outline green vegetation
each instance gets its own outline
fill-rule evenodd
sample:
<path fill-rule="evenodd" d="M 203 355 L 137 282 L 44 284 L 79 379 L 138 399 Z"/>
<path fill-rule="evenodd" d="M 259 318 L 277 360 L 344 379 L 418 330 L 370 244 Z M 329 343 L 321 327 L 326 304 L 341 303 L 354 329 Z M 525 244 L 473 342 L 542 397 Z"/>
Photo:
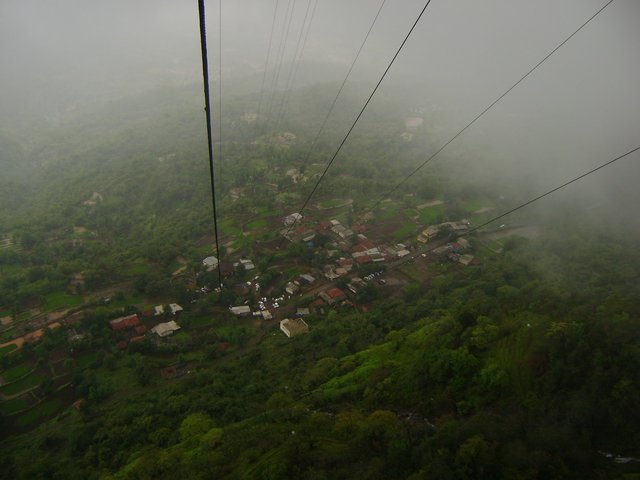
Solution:
<path fill-rule="evenodd" d="M 83 355 L 76 359 L 76 363 L 79 369 L 84 369 L 96 363 L 98 356 L 97 352 L 91 352 Z"/>
<path fill-rule="evenodd" d="M 468 199 L 461 202 L 460 207 L 464 212 L 468 213 L 472 213 L 482 209 L 491 208 L 495 208 L 495 202 L 489 199 L 485 198 L 476 198 L 474 199 Z"/>
<path fill-rule="evenodd" d="M 16 424 L 20 426 L 25 426 L 33 423 L 39 420 L 44 417 L 48 416 L 59 410 L 62 406 L 62 402 L 58 399 L 54 399 L 40 404 L 35 407 L 28 412 L 21 416 L 16 420 Z"/>
<path fill-rule="evenodd" d="M 37 374 L 33 373 L 22 379 L 7 385 L 0 387 L 0 392 L 7 396 L 12 396 L 22 392 L 36 387 L 41 384 L 44 378 Z"/>
<path fill-rule="evenodd" d="M 235 223 L 232 219 L 223 220 L 219 223 L 219 227 L 224 234 L 232 236 L 241 235 L 241 230 Z"/>
<path fill-rule="evenodd" d="M 412 222 L 405 222 L 399 230 L 394 231 L 393 236 L 394 240 L 400 240 L 405 239 L 411 236 L 416 234 L 416 225 Z"/>
<path fill-rule="evenodd" d="M 283 172 L 297 167 L 308 176 L 322 167 L 301 165 L 311 138 L 303 120 L 291 126 L 300 142 L 285 147 L 268 143 L 271 133 L 255 138 L 237 123 L 223 126 L 228 141 L 222 166 L 220 229 L 224 236 L 225 288 L 216 292 L 217 272 L 205 272 L 200 261 L 214 252 L 205 148 L 200 146 L 202 126 L 180 107 L 193 91 L 187 88 L 162 102 L 139 100 L 146 110 L 145 121 L 108 111 L 95 113 L 94 122 L 114 122 L 107 130 L 70 117 L 58 130 L 29 132 L 29 152 L 53 149 L 34 175 L 29 202 L 0 210 L 0 225 L 19 236 L 23 249 L 0 250 L 2 310 L 21 319 L 16 330 L 41 328 L 44 311 L 81 305 L 78 316 L 12 355 L 2 356 L 2 375 L 14 380 L 0 390 L 10 397 L 37 386 L 29 396 L 0 402 L 3 441 L 0 471 L 5 478 L 96 478 L 419 479 L 504 479 L 619 478 L 637 465 L 618 466 L 597 451 L 640 457 L 639 336 L 640 250 L 634 236 L 598 228 L 570 207 L 558 209 L 533 241 L 513 236 L 486 242 L 494 251 L 481 246 L 481 236 L 470 236 L 471 251 L 481 262 L 464 267 L 441 256 L 419 257 L 397 269 L 388 264 L 387 284 L 372 280 L 346 303 L 314 310 L 318 290 L 329 285 L 321 276 L 336 238 L 329 233 L 317 235 L 328 248 L 294 243 L 278 250 L 273 232 L 258 232 L 299 205 L 310 184 L 293 185 Z M 407 112 L 385 107 L 380 116 L 394 125 L 374 124 L 375 135 L 355 138 L 348 157 L 319 196 L 345 226 L 353 226 L 368 205 L 426 151 L 427 140 L 402 141 L 398 131 Z M 489 188 L 470 189 L 446 179 L 446 165 L 431 177 L 416 178 L 381 207 L 378 217 L 366 223 L 366 233 L 376 245 L 417 235 L 414 216 L 423 224 L 458 220 L 466 213 L 494 205 Z M 294 316 L 296 307 L 310 306 L 309 333 L 287 339 L 274 321 L 231 317 L 226 306 L 246 302 L 255 310 L 259 296 L 279 297 L 287 282 L 308 271 L 318 279 L 307 295 L 284 301 L 279 316 Z M 182 329 L 164 339 L 148 333 L 141 341 L 131 341 L 135 330 L 112 331 L 108 320 L 174 301 L 185 307 L 176 318 Z M 238 296 L 235 289 L 257 275 L 262 289 Z M 243 255 L 257 264 L 251 273 L 231 266 Z M 188 274 L 173 277 L 179 255 L 191 262 Z M 395 149 L 394 162 L 378 160 L 381 143 Z M 146 327 L 175 317 L 145 315 L 140 315 Z M 246 112 L 241 99 L 227 106 L 228 116 Z M 309 229 L 325 216 L 314 208 L 306 219 Z M 327 152 L 319 145 L 308 162 L 319 164 Z M 375 272 L 380 266 L 373 264 L 352 271 L 352 276 Z M 434 198 L 446 198 L 446 204 L 413 210 Z M 304 100 L 312 105 L 320 93 L 310 88 Z M 103 197 L 92 206 L 84 203 L 96 191 Z M 72 234 L 77 225 L 87 226 L 86 235 Z M 79 411 L 69 408 L 76 399 L 84 399 Z M 75 290 L 95 300 L 84 304 Z M 505 185 L 504 198 L 517 197 Z M 350 197 L 355 204 L 335 207 Z M 350 257 L 348 245 L 337 255 Z"/>
<path fill-rule="evenodd" d="M 122 271 L 124 275 L 131 276 L 136 276 L 145 274 L 150 273 L 151 267 L 148 263 L 144 262 L 134 262 L 124 267 Z"/>
<path fill-rule="evenodd" d="M 66 307 L 71 307 L 83 304 L 83 298 L 78 295 L 71 295 L 64 292 L 59 291 L 48 294 L 44 297 L 44 311 L 51 311 Z"/>
<path fill-rule="evenodd" d="M 348 199 L 335 198 L 327 200 L 323 200 L 320 205 L 321 205 L 321 208 L 325 209 L 329 209 L 338 207 L 348 203 Z"/>
<path fill-rule="evenodd" d="M 3 415 L 11 415 L 26 409 L 29 407 L 30 403 L 26 399 L 22 398 L 15 398 L 17 399 L 9 400 L 4 402 L 0 402 L 0 413 Z"/>
<path fill-rule="evenodd" d="M 247 229 L 252 230 L 263 228 L 267 226 L 267 221 L 263 219 L 257 219 L 250 222 L 246 225 Z"/>
<path fill-rule="evenodd" d="M 427 225 L 437 223 L 441 219 L 444 214 L 445 210 L 445 205 L 439 205 L 430 207 L 426 207 L 420 210 L 419 211 L 419 222 Z"/>
<path fill-rule="evenodd" d="M 25 376 L 32 371 L 32 367 L 26 364 L 19 364 L 0 373 L 0 375 L 4 380 L 7 383 L 13 382 Z"/>
<path fill-rule="evenodd" d="M 4 355 L 11 352 L 16 349 L 17 349 L 17 346 L 14 344 L 10 344 L 0 348 L 0 356 Z"/>

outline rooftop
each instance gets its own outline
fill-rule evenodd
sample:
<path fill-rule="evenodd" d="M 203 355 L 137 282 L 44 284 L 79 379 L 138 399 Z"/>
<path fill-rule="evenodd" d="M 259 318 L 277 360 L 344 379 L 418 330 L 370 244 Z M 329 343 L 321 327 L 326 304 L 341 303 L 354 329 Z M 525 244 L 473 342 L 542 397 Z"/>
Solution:
<path fill-rule="evenodd" d="M 345 295 L 343 291 L 338 288 L 334 288 L 327 290 L 327 295 L 331 298 L 335 299 Z"/>
<path fill-rule="evenodd" d="M 308 332 L 309 328 L 305 321 L 300 318 L 295 318 L 293 319 L 285 319 L 280 322 L 280 327 L 283 332 L 290 338 L 294 336 Z"/>

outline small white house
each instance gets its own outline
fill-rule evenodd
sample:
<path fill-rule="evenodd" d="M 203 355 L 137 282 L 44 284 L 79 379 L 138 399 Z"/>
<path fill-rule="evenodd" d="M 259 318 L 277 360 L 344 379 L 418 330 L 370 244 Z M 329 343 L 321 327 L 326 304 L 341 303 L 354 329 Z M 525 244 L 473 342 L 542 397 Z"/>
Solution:
<path fill-rule="evenodd" d="M 156 334 L 160 337 L 165 337 L 171 335 L 175 331 L 179 330 L 181 327 L 173 320 L 165 323 L 161 323 L 152 328 L 151 331 Z"/>
<path fill-rule="evenodd" d="M 211 271 L 217 267 L 219 262 L 217 258 L 214 256 L 209 256 L 202 260 L 203 265 L 206 269 L 207 271 Z"/>
<path fill-rule="evenodd" d="M 173 303 L 169 304 L 169 305 L 172 315 L 176 315 L 176 313 L 183 311 L 183 309 L 180 305 Z"/>
<path fill-rule="evenodd" d="M 283 218 L 284 225 L 288 227 L 301 220 L 303 217 L 301 214 L 296 212 L 291 214 Z"/>
<path fill-rule="evenodd" d="M 285 319 L 280 322 L 280 329 L 284 332 L 287 337 L 291 338 L 291 337 L 305 333 L 307 333 L 309 329 L 308 324 L 300 318 L 295 318 L 293 319 Z"/>
<path fill-rule="evenodd" d="M 235 315 L 240 316 L 244 316 L 251 315 L 251 310 L 249 306 L 235 306 L 230 308 L 230 311 Z"/>

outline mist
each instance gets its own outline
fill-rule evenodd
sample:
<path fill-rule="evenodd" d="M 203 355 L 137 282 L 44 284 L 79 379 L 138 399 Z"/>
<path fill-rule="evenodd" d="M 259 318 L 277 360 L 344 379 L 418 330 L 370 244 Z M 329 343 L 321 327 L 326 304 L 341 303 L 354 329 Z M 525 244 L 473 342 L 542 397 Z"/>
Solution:
<path fill-rule="evenodd" d="M 193 85 L 194 115 L 201 115 L 199 85 L 201 81 L 197 2 L 160 0 L 96 2 L 69 0 L 53 2 L 7 0 L 0 5 L 0 125 L 13 129 L 44 121 L 52 125 L 78 113 L 156 89 Z M 640 41 L 640 5 L 632 0 L 616 0 L 444 151 L 433 162 L 453 164 L 470 182 L 501 181 L 523 182 L 534 192 L 540 193 L 632 149 L 640 137 L 640 94 L 640 67 L 635 50 Z M 404 107 L 424 106 L 433 151 L 446 142 L 606 3 L 601 1 L 536 2 L 495 0 L 485 2 L 433 0 L 392 67 L 363 119 L 364 124 L 378 101 L 393 92 L 403 91 Z M 345 2 L 331 0 L 318 2 L 293 88 L 298 89 L 318 83 L 337 85 L 342 80 L 381 3 L 361 0 Z M 222 100 L 248 95 L 259 98 L 276 1 L 247 0 L 222 4 Z M 351 93 L 364 102 L 419 13 L 424 2 L 387 0 L 348 82 Z M 298 33 L 302 31 L 307 2 L 279 2 L 270 57 L 264 89 L 284 89 Z M 569 190 L 599 204 L 604 196 L 629 204 L 635 192 L 631 185 L 640 172 L 637 153 Z M 218 82 L 218 3 L 207 2 L 210 59 L 214 84 Z M 354 118 L 360 106 L 337 102 L 336 115 Z M 294 7 L 287 45 L 280 49 L 288 4 Z M 283 72 L 275 86 L 275 61 L 282 51 Z M 432 153 L 427 151 L 414 162 L 418 166 Z M 325 112 L 317 111 L 318 126 Z M 327 106 L 334 95 L 327 91 Z"/>

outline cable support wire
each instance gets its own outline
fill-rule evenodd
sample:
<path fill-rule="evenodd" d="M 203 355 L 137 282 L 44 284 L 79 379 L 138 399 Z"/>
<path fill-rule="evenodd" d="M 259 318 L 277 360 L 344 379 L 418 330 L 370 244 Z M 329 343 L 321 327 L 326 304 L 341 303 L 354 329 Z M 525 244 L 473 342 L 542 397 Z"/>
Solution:
<path fill-rule="evenodd" d="M 256 125 L 256 130 L 260 120 L 259 118 L 261 114 L 264 93 L 264 89 L 268 70 L 268 66 L 274 34 L 276 23 L 277 13 L 279 2 L 279 0 L 276 0 L 275 3 L 271 29 L 266 56 L 264 69 L 260 92 L 257 112 Z"/>
<path fill-rule="evenodd" d="M 223 39 L 222 26 L 222 0 L 218 0 L 218 76 L 219 80 L 218 85 L 218 154 L 219 161 L 218 174 L 218 184 L 221 184 L 221 170 L 223 154 L 222 113 L 223 106 L 222 103 L 222 84 L 223 80 L 222 71 L 222 43 Z"/>
<path fill-rule="evenodd" d="M 554 193 L 563 188 L 582 179 L 583 178 L 596 172 L 626 157 L 640 150 L 640 146 L 639 146 L 601 165 L 562 184 L 515 207 L 501 214 L 494 217 L 478 226 L 474 227 L 468 231 L 459 235 L 459 237 L 467 236 L 504 217 L 521 209 L 526 207 L 539 200 Z M 420 250 L 421 253 L 428 253 L 438 248 L 437 245 L 429 248 Z"/>
<path fill-rule="evenodd" d="M 373 29 L 386 2 L 386 0 L 382 0 L 382 1 L 372 22 L 369 27 L 367 32 L 344 78 L 335 96 L 332 101 L 328 110 L 318 131 L 314 137 L 311 143 L 308 151 L 303 162 L 305 164 L 308 160 L 312 151 L 324 129 L 336 105 L 338 100 L 342 93 L 346 84 L 369 37 L 371 32 Z"/>
<path fill-rule="evenodd" d="M 222 288 L 221 262 L 219 245 L 217 213 L 215 189 L 214 160 L 212 135 L 210 98 L 208 64 L 206 33 L 205 5 L 204 0 L 198 0 L 199 20 L 203 77 L 205 104 L 206 123 L 208 146 L 209 166 L 212 197 L 212 203 L 216 253 L 218 261 L 217 266 L 219 280 L 219 287 Z"/>
<path fill-rule="evenodd" d="M 406 35 L 369 96 L 333 155 L 327 164 L 323 172 L 298 212 L 301 215 L 324 178 L 344 145 L 378 89 L 401 51 L 431 2 L 431 0 L 428 0 L 422 9 Z M 286 238 L 297 222 L 297 217 L 289 227 L 285 235 Z"/>
<path fill-rule="evenodd" d="M 283 109 L 280 116 L 283 116 L 287 109 L 290 96 L 293 86 L 297 77 L 298 72 L 302 57 L 305 50 L 311 28 L 319 0 L 314 0 L 314 4 L 308 26 L 306 32 L 298 60 L 295 65 L 292 81 L 288 91 L 287 91 Z M 281 118 L 278 119 L 278 125 L 280 122 Z"/>
<path fill-rule="evenodd" d="M 486 226 L 491 223 L 527 206 L 549 195 L 598 171 L 640 150 L 640 146 L 639 146 L 607 162 L 560 185 L 538 196 L 519 205 L 487 221 L 480 225 L 473 228 L 466 232 L 460 236 L 468 235 Z"/>
<path fill-rule="evenodd" d="M 289 0 L 283 23 L 283 28 L 277 57 L 278 59 L 272 84 L 271 93 L 268 106 L 267 115 L 267 119 L 270 119 L 273 112 L 279 79 L 286 50 L 286 45 L 289 34 L 295 6 L 296 0 Z"/>
<path fill-rule="evenodd" d="M 615 0 L 610 0 L 570 35 L 552 50 L 525 74 L 474 118 L 451 138 L 401 181 L 377 200 L 373 207 L 368 211 L 374 211 L 384 199 L 390 196 L 408 180 L 429 163 L 447 147 L 453 142 L 513 90 L 548 59 L 562 47 Z"/>
<path fill-rule="evenodd" d="M 305 32 L 305 27 L 307 27 L 307 32 L 310 27 L 311 23 L 307 26 L 307 20 L 311 6 L 312 0 L 308 0 L 307 6 L 305 12 L 301 25 L 292 60 L 285 84 L 285 90 L 282 97 L 275 126 L 275 130 L 277 131 L 283 115 L 284 106 L 292 87 L 293 74 L 295 67 L 302 57 L 302 53 L 300 49 Z"/>

